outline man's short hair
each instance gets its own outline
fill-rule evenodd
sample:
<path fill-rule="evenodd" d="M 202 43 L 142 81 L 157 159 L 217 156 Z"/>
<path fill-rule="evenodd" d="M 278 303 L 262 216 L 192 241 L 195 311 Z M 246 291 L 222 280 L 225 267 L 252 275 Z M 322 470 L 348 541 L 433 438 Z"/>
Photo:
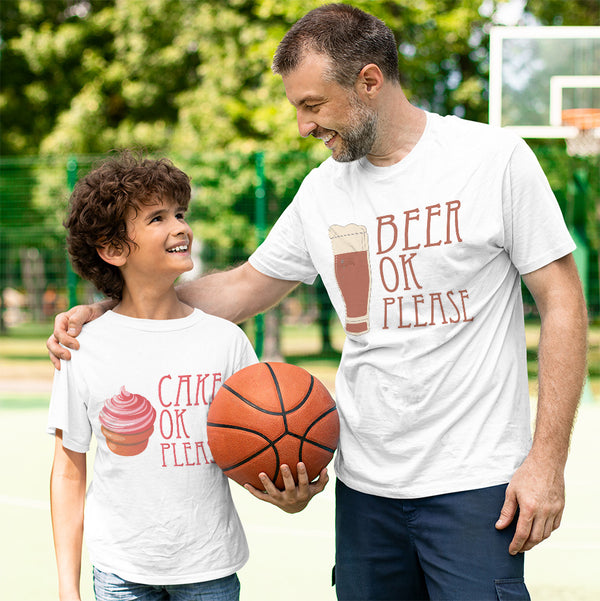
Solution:
<path fill-rule="evenodd" d="M 331 62 L 331 69 L 328 77 L 346 88 L 353 86 L 359 73 L 365 65 L 372 63 L 376 64 L 388 80 L 399 83 L 398 56 L 397 45 L 392 31 L 379 19 L 354 7 L 344 4 L 328 4 L 312 10 L 294 24 L 281 41 L 275 54 L 272 68 L 275 73 L 286 76 L 298 67 L 308 52 L 315 52 L 328 56 Z"/>
<path fill-rule="evenodd" d="M 121 300 L 124 282 L 119 268 L 109 264 L 100 258 L 96 249 L 103 247 L 112 247 L 120 251 L 131 249 L 135 244 L 128 236 L 127 223 L 132 211 L 164 201 L 187 209 L 191 195 L 190 179 L 186 174 L 174 166 L 172 162 L 163 158 L 156 160 L 135 155 L 127 150 L 106 160 L 77 182 L 70 199 L 68 213 L 64 225 L 67 229 L 67 248 L 74 270 L 80 275 L 94 284 L 96 288 L 111 298 Z"/>

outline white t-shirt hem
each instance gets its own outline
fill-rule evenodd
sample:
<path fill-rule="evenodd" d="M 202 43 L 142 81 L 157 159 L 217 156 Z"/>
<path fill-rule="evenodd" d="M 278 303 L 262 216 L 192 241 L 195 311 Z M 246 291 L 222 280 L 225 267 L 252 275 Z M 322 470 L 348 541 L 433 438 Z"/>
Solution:
<path fill-rule="evenodd" d="M 156 586 L 166 586 L 190 584 L 209 581 L 227 577 L 232 575 L 239 571 L 247 562 L 250 554 L 246 552 L 244 558 L 237 563 L 231 566 L 217 570 L 195 574 L 180 575 L 175 578 L 172 573 L 164 575 L 155 575 L 151 576 L 114 568 L 101 562 L 96 562 L 92 559 L 92 565 L 100 571 L 110 574 L 114 574 L 127 581 L 142 584 Z"/>

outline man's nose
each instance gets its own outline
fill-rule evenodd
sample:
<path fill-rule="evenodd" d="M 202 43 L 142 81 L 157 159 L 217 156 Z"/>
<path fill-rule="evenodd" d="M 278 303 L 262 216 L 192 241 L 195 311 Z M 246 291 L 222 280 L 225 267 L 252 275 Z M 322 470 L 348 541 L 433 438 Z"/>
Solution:
<path fill-rule="evenodd" d="M 297 111 L 297 119 L 298 129 L 301 137 L 305 138 L 309 136 L 317 128 L 317 124 L 311 119 L 301 111 Z"/>

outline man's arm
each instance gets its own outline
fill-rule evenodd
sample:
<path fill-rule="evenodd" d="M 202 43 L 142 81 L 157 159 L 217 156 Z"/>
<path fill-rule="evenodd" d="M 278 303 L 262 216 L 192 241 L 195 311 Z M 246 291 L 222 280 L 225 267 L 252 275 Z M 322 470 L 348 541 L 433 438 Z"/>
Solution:
<path fill-rule="evenodd" d="M 262 274 L 247 262 L 229 271 L 218 272 L 204 276 L 197 280 L 180 285 L 177 289 L 178 297 L 185 303 L 211 314 L 239 323 L 274 306 L 295 288 L 300 282 L 276 279 Z M 54 366 L 60 370 L 60 359 L 70 360 L 69 348 L 76 349 L 80 346 L 76 339 L 84 324 L 100 316 L 115 305 L 115 301 L 106 300 L 92 305 L 80 305 L 57 315 L 53 334 L 47 339 L 47 347 Z"/>
<path fill-rule="evenodd" d="M 539 385 L 537 411 L 532 447 L 524 462 L 515 473 L 507 489 L 505 502 L 496 526 L 499 530 L 506 527 L 512 522 L 518 507 L 519 515 L 515 535 L 509 548 L 511 554 L 527 551 L 549 536 L 560 524 L 565 502 L 564 473 L 572 429 L 586 372 L 587 332 L 587 313 L 580 280 L 572 255 L 567 256 L 523 277 L 524 282 L 532 293 L 541 317 L 541 330 L 538 354 L 539 360 L 538 377 Z"/>
<path fill-rule="evenodd" d="M 83 533 L 84 506 L 86 482 L 86 455 L 65 449 L 62 442 L 62 432 L 57 430 L 56 435 L 54 461 L 51 474 L 50 489 L 52 523 L 59 581 L 59 597 L 61 601 L 78 601 L 80 597 L 80 579 Z"/>
<path fill-rule="evenodd" d="M 257 314 L 265 311 L 277 304 L 297 286 L 299 282 L 278 279 L 265 275 L 258 271 L 247 262 L 237 267 L 227 271 L 213 273 L 177 287 L 177 293 L 180 300 L 189 305 L 200 309 L 210 314 L 224 318 L 235 323 L 240 323 Z"/>

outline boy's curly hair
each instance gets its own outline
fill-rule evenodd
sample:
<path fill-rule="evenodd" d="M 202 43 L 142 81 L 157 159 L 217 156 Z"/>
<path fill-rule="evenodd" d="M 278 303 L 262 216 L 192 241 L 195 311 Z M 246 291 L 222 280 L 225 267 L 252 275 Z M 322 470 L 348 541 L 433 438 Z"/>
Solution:
<path fill-rule="evenodd" d="M 184 208 L 188 207 L 191 195 L 190 178 L 170 161 L 164 158 L 156 160 L 136 156 L 128 150 L 106 160 L 77 182 L 70 198 L 68 214 L 64 224 L 67 229 L 67 248 L 74 270 L 80 275 L 91 282 L 108 297 L 118 300 L 122 298 L 124 280 L 118 267 L 106 263 L 98 254 L 97 248 L 111 246 L 118 250 L 125 250 L 135 244 L 127 235 L 127 222 L 132 208 L 136 212 L 140 207 L 154 204 L 160 200 L 171 202 Z"/>

